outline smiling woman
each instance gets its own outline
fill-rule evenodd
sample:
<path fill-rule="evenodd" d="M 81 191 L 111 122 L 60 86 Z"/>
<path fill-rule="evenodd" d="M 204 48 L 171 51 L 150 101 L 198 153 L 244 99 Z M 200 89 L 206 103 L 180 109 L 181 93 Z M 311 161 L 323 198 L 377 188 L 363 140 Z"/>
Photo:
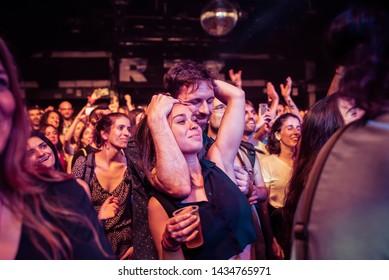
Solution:
<path fill-rule="evenodd" d="M 58 171 L 61 171 L 60 163 L 55 147 L 52 142 L 41 133 L 36 131 L 32 131 L 29 138 L 27 142 L 27 155 L 30 160 L 35 164 L 42 164 L 50 169 L 54 169 Z"/>
<path fill-rule="evenodd" d="M 101 226 L 84 190 L 73 180 L 65 174 L 49 169 L 42 165 L 36 166 L 27 160 L 26 149 L 29 129 L 29 125 L 16 72 L 16 67 L 5 43 L 0 38 L 0 166 L 0 220 L 0 259 L 105 259 L 111 257 L 109 245 L 102 231 Z"/>
<path fill-rule="evenodd" d="M 72 172 L 75 178 L 85 180 L 89 187 L 91 195 L 91 199 L 96 211 L 100 211 L 107 199 L 114 209 L 115 209 L 110 217 L 100 218 L 105 220 L 104 224 L 105 232 L 115 254 L 122 259 L 131 259 L 133 252 L 132 221 L 131 176 L 127 167 L 127 161 L 123 151 L 127 146 L 130 135 L 130 121 L 128 117 L 121 113 L 112 113 L 107 115 L 103 115 L 100 120 L 96 123 L 96 130 L 95 137 L 96 143 L 102 150 L 90 154 L 86 157 L 81 156 L 75 162 Z M 89 165 L 88 160 L 93 164 L 92 170 L 87 172 Z"/>

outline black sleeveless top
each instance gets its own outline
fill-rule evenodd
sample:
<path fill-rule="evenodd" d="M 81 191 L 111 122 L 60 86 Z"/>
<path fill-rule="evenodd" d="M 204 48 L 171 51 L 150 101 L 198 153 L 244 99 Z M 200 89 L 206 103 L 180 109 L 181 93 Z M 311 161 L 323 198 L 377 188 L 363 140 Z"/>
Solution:
<path fill-rule="evenodd" d="M 252 221 L 250 206 L 247 199 L 229 177 L 211 161 L 201 160 L 202 171 L 204 179 L 204 186 L 208 201 L 183 203 L 176 199 L 155 191 L 152 194 L 163 206 L 169 217 L 172 217 L 172 213 L 177 209 L 185 206 L 194 204 L 199 206 L 201 224 L 204 240 L 204 244 L 198 248 L 188 249 L 183 243 L 182 247 L 185 259 L 196 259 L 200 260 L 213 259 L 221 260 L 230 258 L 242 252 L 247 245 L 256 241 L 256 236 Z"/>

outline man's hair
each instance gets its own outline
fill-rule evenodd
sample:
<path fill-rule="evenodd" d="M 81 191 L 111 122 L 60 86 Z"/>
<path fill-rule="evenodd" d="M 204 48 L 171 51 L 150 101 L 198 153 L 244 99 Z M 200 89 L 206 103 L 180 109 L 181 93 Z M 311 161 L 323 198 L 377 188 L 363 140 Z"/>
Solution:
<path fill-rule="evenodd" d="M 165 75 L 163 80 L 164 88 L 176 99 L 181 90 L 183 86 L 192 87 L 192 91 L 197 89 L 201 82 L 206 81 L 211 87 L 215 89 L 216 85 L 214 81 L 216 77 L 213 73 L 202 64 L 189 60 L 178 63 L 171 67 Z"/>

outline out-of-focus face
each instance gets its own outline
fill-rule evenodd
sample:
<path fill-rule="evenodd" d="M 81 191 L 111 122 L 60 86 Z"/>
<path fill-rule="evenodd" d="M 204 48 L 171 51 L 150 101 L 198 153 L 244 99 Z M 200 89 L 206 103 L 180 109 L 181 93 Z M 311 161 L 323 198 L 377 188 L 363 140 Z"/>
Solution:
<path fill-rule="evenodd" d="M 118 110 L 118 112 L 126 115 L 127 117 L 129 112 L 127 108 L 123 107 L 119 107 Z"/>
<path fill-rule="evenodd" d="M 276 117 L 280 117 L 279 116 L 286 113 L 286 109 L 284 105 L 282 104 L 278 104 L 277 107 L 277 113 Z"/>
<path fill-rule="evenodd" d="M 179 147 L 183 154 L 196 154 L 201 150 L 203 145 L 202 140 L 202 132 L 200 127 L 197 122 L 196 118 L 189 108 L 187 106 L 180 104 L 175 104 L 168 118 L 169 125 L 176 140 Z"/>
<path fill-rule="evenodd" d="M 135 118 L 136 125 L 138 125 L 141 120 L 143 119 L 144 115 L 143 111 L 142 113 L 137 114 Z"/>
<path fill-rule="evenodd" d="M 38 137 L 29 137 L 27 144 L 27 155 L 30 160 L 35 164 L 41 164 L 49 168 L 53 168 L 55 163 L 55 158 L 53 150 L 41 139 Z"/>
<path fill-rule="evenodd" d="M 283 146 L 285 146 L 290 148 L 294 148 L 297 146 L 299 139 L 301 135 L 301 127 L 300 122 L 297 118 L 293 117 L 288 117 L 284 122 L 282 125 L 281 130 L 280 132 L 276 132 L 275 135 L 276 139 L 280 141 L 281 145 L 281 150 Z"/>
<path fill-rule="evenodd" d="M 50 126 L 49 126 L 45 128 L 44 135 L 55 145 L 57 145 L 58 141 L 58 133 L 57 129 L 54 128 Z"/>
<path fill-rule="evenodd" d="M 226 109 L 226 105 L 216 98 L 214 100 L 214 107 L 213 112 L 211 116 L 209 121 L 209 125 L 214 132 L 216 132 L 219 130 L 222 119 L 224 115 Z"/>
<path fill-rule="evenodd" d="M 12 116 L 14 112 L 15 108 L 15 101 L 11 92 L 10 93 L 8 76 L 0 60 L 0 154 L 2 154 L 7 142 L 11 131 L 12 125 Z"/>
<path fill-rule="evenodd" d="M 85 126 L 85 123 L 80 121 L 81 122 L 78 122 L 75 128 L 73 135 L 75 139 L 79 139 L 81 131 L 82 131 Z"/>
<path fill-rule="evenodd" d="M 73 109 L 72 104 L 66 101 L 65 101 L 61 103 L 60 103 L 58 111 L 62 115 L 65 120 L 67 120 L 71 118 L 73 114 Z"/>
<path fill-rule="evenodd" d="M 110 144 L 121 149 L 123 149 L 127 147 L 128 142 L 131 135 L 131 128 L 129 119 L 125 117 L 120 117 L 115 120 L 113 125 L 111 126 L 110 131 L 108 134 L 108 139 L 107 139 Z"/>
<path fill-rule="evenodd" d="M 361 118 L 365 113 L 365 111 L 361 109 L 356 107 L 355 104 L 354 100 L 340 97 L 338 100 L 338 107 L 341 114 L 343 118 L 345 125 Z"/>
<path fill-rule="evenodd" d="M 30 109 L 28 112 L 29 117 L 32 124 L 34 126 L 38 127 L 40 124 L 42 117 L 42 115 L 39 109 Z"/>
<path fill-rule="evenodd" d="M 199 84 L 199 87 L 195 90 L 193 90 L 193 87 L 183 87 L 178 95 L 178 98 L 182 104 L 186 105 L 190 109 L 194 116 L 197 120 L 202 130 L 205 130 L 208 122 L 210 118 L 213 111 L 214 105 L 213 103 L 214 99 L 214 92 L 210 85 L 204 81 Z"/>
<path fill-rule="evenodd" d="M 51 124 L 52 125 L 56 128 L 58 128 L 59 127 L 60 117 L 56 112 L 52 111 L 53 112 L 50 112 L 48 117 L 47 120 L 47 124 Z"/>
<path fill-rule="evenodd" d="M 88 126 L 84 131 L 81 137 L 81 142 L 84 146 L 85 147 L 93 142 L 94 135 L 95 131 L 95 128 L 92 126 Z"/>
<path fill-rule="evenodd" d="M 255 130 L 256 123 L 258 119 L 258 117 L 257 113 L 253 107 L 249 104 L 246 104 L 245 107 L 245 119 L 244 134 L 247 135 L 251 135 Z"/>

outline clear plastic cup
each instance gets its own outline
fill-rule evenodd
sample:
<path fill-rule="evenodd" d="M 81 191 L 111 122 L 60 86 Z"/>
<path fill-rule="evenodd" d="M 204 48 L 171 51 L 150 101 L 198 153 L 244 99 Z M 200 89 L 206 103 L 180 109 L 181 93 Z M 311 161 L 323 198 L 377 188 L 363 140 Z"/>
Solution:
<path fill-rule="evenodd" d="M 198 216 L 200 221 L 199 211 L 199 207 L 196 205 L 191 205 L 176 210 L 176 211 L 173 212 L 173 216 L 184 215 L 182 214 L 190 213 L 190 214 Z M 187 248 L 196 248 L 200 246 L 204 243 L 203 238 L 201 224 L 200 222 L 198 228 L 197 226 L 198 233 L 192 241 L 186 242 L 186 244 Z"/>

